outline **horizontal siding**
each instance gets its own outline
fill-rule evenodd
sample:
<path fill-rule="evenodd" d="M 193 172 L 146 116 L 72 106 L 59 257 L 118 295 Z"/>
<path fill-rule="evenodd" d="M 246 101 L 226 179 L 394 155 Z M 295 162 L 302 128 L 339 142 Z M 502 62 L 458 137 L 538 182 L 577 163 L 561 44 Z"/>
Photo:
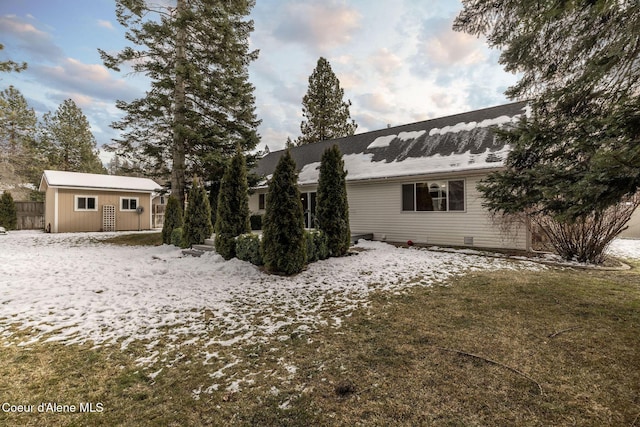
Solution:
<path fill-rule="evenodd" d="M 473 237 L 473 246 L 477 247 L 527 250 L 528 236 L 525 226 L 513 227 L 507 232 L 500 225 L 493 222 L 487 210 L 482 207 L 482 199 L 476 187 L 481 177 L 466 177 L 465 182 L 465 212 L 402 212 L 402 184 L 417 182 L 413 180 L 401 181 L 390 181 L 352 182 L 347 184 L 347 189 L 349 205 L 350 227 L 353 234 L 374 233 L 374 240 L 385 240 L 391 242 L 405 242 L 409 240 L 419 244 L 451 246 L 465 246 L 465 237 Z M 251 195 L 249 204 L 251 212 L 265 214 L 258 207 L 258 195 L 266 188 Z M 301 187 L 301 192 L 316 191 L 315 187 Z M 442 179 L 463 179 L 450 176 Z M 435 177 L 429 180 L 439 180 Z"/>
<path fill-rule="evenodd" d="M 640 238 L 640 209 L 636 209 L 636 210 L 632 215 L 627 225 L 628 228 L 621 233 L 619 237 L 628 238 L 632 238 L 636 239 Z"/>
<path fill-rule="evenodd" d="M 398 242 L 405 242 L 409 240 L 422 244 L 456 246 L 465 246 L 465 237 L 473 237 L 473 247 L 527 249 L 527 233 L 523 226 L 521 229 L 512 228 L 508 234 L 501 231 L 501 227 L 493 222 L 489 214 L 481 205 L 482 200 L 476 188 L 479 178 L 465 178 L 465 202 L 466 210 L 462 212 L 402 212 L 402 184 L 411 183 L 415 181 L 391 182 L 352 183 L 348 185 L 348 194 L 350 209 L 350 225 L 353 233 L 374 233 L 374 239 Z"/>
<path fill-rule="evenodd" d="M 141 193 L 115 192 L 81 191 L 58 189 L 58 232 L 77 232 L 102 231 L 102 214 L 104 205 L 116 205 L 116 230 L 121 231 L 146 230 L 150 229 L 151 199 L 149 194 Z M 75 195 L 97 197 L 97 211 L 85 211 L 79 212 L 74 210 Z M 145 209 L 141 216 L 134 212 L 120 210 L 120 197 L 138 198 L 139 205 Z"/>

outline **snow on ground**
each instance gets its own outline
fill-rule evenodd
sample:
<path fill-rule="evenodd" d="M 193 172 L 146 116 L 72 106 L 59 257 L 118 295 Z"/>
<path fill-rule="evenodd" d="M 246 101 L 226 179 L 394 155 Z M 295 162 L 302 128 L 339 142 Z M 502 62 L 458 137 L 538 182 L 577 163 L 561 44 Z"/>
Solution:
<path fill-rule="evenodd" d="M 630 259 L 640 259 L 640 240 L 632 239 L 615 239 L 611 244 L 608 250 L 609 254 L 616 257 Z"/>
<path fill-rule="evenodd" d="M 124 349 L 136 340 L 144 343 L 149 353 L 137 360 L 140 365 L 154 368 L 154 375 L 160 374 L 158 361 L 169 367 L 183 356 L 166 354 L 168 347 L 179 348 L 199 341 L 203 354 L 203 363 L 215 365 L 221 374 L 234 360 L 218 361 L 218 350 L 250 344 L 287 340 L 293 332 L 307 333 L 322 325 L 339 328 L 343 319 L 356 308 L 366 304 L 370 293 L 380 289 L 398 293 L 411 286 L 439 283 L 468 271 L 503 269 L 541 269 L 540 265 L 529 262 L 486 257 L 474 254 L 437 252 L 420 249 L 403 249 L 379 242 L 360 242 L 357 255 L 317 262 L 292 278 L 268 275 L 251 264 L 237 260 L 225 261 L 215 253 L 204 254 L 201 258 L 183 257 L 180 250 L 172 246 L 148 247 L 131 247 L 110 245 L 98 242 L 116 233 L 48 234 L 32 231 L 19 231 L 0 236 L 0 339 L 7 345 L 27 346 L 37 341 L 59 341 L 69 344 L 90 342 L 96 345 L 118 345 Z M 640 241 L 633 244 L 615 242 L 612 251 L 640 254 Z M 15 335 L 13 327 L 21 329 L 24 333 Z"/>

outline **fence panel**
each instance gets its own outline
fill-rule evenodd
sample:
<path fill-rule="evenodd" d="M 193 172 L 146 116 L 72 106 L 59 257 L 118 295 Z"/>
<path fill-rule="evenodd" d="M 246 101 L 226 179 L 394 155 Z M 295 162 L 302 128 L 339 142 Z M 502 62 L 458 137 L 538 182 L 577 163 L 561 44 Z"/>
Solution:
<path fill-rule="evenodd" d="M 15 203 L 17 214 L 17 230 L 44 229 L 44 202 L 31 202 L 17 201 Z"/>

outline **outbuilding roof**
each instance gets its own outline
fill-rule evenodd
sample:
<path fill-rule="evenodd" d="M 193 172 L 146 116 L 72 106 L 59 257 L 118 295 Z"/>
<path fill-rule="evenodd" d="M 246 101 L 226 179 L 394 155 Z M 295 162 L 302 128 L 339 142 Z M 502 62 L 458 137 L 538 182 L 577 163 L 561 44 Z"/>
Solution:
<path fill-rule="evenodd" d="M 40 185 L 40 191 L 44 191 L 43 184 L 46 183 L 50 187 L 73 188 L 103 190 L 124 190 L 133 191 L 152 192 L 160 190 L 163 187 L 151 179 L 147 178 L 129 177 L 120 176 L 73 172 L 45 170 L 42 177 Z"/>
<path fill-rule="evenodd" d="M 497 137 L 491 129 L 517 122 L 526 112 L 526 101 L 507 104 L 473 111 L 364 133 L 333 140 L 328 140 L 292 148 L 291 152 L 299 171 L 298 184 L 317 184 L 321 156 L 326 149 L 336 144 L 342 152 L 348 181 L 384 178 L 497 168 L 502 167 L 510 147 Z M 284 150 L 269 153 L 259 161 L 253 172 L 268 179 L 271 175 Z"/>

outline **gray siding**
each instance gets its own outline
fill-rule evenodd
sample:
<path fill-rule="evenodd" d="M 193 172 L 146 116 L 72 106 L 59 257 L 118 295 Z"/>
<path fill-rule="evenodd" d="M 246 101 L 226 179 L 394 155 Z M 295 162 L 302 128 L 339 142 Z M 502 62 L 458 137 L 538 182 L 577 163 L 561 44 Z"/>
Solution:
<path fill-rule="evenodd" d="M 481 176 L 453 177 L 449 176 L 441 179 L 465 179 L 465 212 L 402 212 L 402 184 L 425 181 L 418 178 L 399 180 L 351 182 L 347 184 L 350 213 L 350 223 L 352 234 L 374 233 L 374 240 L 383 240 L 391 242 L 405 242 L 411 239 L 414 243 L 449 246 L 472 246 L 465 242 L 465 238 L 473 237 L 473 247 L 479 247 L 526 250 L 528 246 L 528 232 L 524 226 L 511 228 L 507 234 L 500 225 L 493 222 L 487 210 L 482 207 L 482 200 L 476 188 Z M 255 213 L 265 213 L 258 210 L 258 194 L 267 190 L 261 189 L 250 197 L 250 210 Z M 300 191 L 315 191 L 314 187 L 302 187 Z M 429 180 L 437 180 L 439 177 L 430 177 Z"/>

